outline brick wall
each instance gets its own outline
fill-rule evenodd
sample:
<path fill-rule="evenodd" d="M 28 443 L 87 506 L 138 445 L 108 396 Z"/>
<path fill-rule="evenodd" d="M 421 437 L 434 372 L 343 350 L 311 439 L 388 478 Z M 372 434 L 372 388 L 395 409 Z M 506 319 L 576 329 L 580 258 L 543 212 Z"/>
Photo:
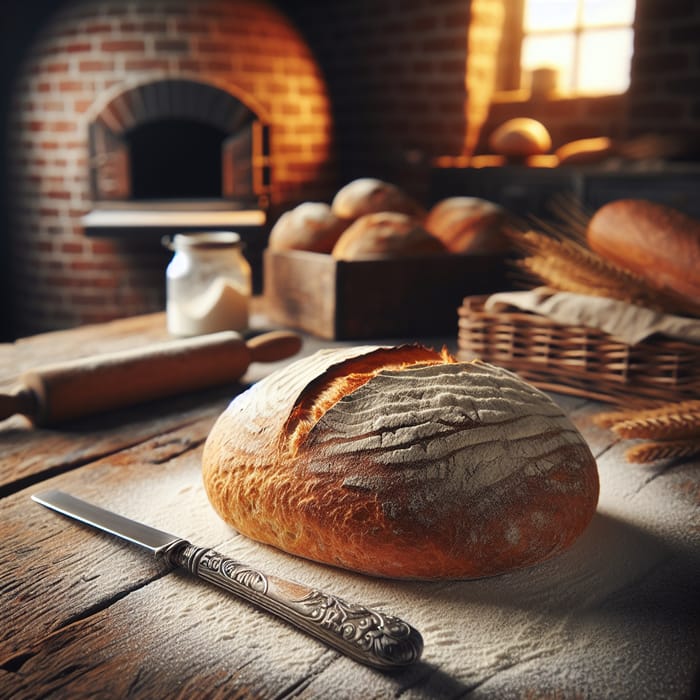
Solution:
<path fill-rule="evenodd" d="M 169 254 L 159 244 L 85 237 L 80 218 L 92 207 L 88 178 L 87 127 L 107 100 L 138 84 L 177 76 L 208 83 L 231 93 L 257 113 L 262 110 L 270 126 L 274 176 L 273 205 L 310 196 L 325 196 L 335 183 L 331 152 L 332 128 L 325 85 L 316 62 L 296 29 L 276 8 L 247 0 L 169 0 L 160 3 L 119 0 L 85 0 L 70 2 L 51 18 L 29 51 L 17 79 L 9 127 L 8 181 L 11 213 L 9 250 L 16 333 L 23 334 L 162 309 L 164 304 L 164 270 Z"/>
<path fill-rule="evenodd" d="M 492 95 L 496 65 L 495 55 L 500 40 L 503 6 L 500 0 L 339 0 L 324 3 L 288 0 L 282 4 L 303 32 L 325 71 L 333 110 L 339 159 L 344 180 L 369 175 L 386 177 L 421 195 L 426 164 L 435 156 L 468 152 L 477 140 Z"/>
<path fill-rule="evenodd" d="M 697 0 L 667 0 L 663 3 L 652 0 L 637 0 L 637 11 L 634 54 L 632 69 L 632 82 L 629 93 L 629 128 L 632 135 L 652 131 L 677 135 L 686 138 L 695 150 L 695 157 L 700 156 L 700 6 Z"/>

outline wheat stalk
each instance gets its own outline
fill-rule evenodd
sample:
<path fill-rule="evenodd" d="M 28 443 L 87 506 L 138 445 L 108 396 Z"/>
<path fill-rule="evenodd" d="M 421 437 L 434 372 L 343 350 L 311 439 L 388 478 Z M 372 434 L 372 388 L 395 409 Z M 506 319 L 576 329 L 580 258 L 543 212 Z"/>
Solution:
<path fill-rule="evenodd" d="M 567 232 L 577 239 L 585 241 L 587 231 L 589 222 L 592 216 L 591 212 L 587 211 L 575 197 L 564 194 L 554 196 L 550 202 L 550 209 L 554 215 L 560 219 L 567 228 Z"/>
<path fill-rule="evenodd" d="M 675 459 L 692 457 L 700 454 L 700 440 L 669 440 L 648 442 L 636 445 L 628 449 L 625 454 L 627 461 L 637 463 L 648 463 L 664 459 Z"/>
<path fill-rule="evenodd" d="M 700 438 L 700 409 L 694 411 L 669 413 L 664 415 L 632 418 L 618 423 L 611 428 L 619 436 L 625 439 L 671 440 Z"/>
<path fill-rule="evenodd" d="M 648 441 L 629 448 L 624 455 L 629 462 L 646 463 L 664 459 L 691 457 L 700 454 L 700 400 L 687 400 L 666 404 L 658 407 L 639 410 L 623 410 L 608 412 L 597 415 L 594 419 L 595 424 L 611 430 L 622 439 L 644 439 Z"/>
<path fill-rule="evenodd" d="M 665 439 L 671 429 L 680 428 L 688 432 L 693 436 L 700 433 L 700 400 L 685 400 L 687 401 L 669 403 L 657 407 L 639 410 L 629 409 L 602 413 L 595 417 L 594 421 L 598 426 L 611 429 L 621 437 L 634 438 Z"/>
<path fill-rule="evenodd" d="M 556 266 L 559 270 L 579 280 L 590 280 L 592 288 L 642 290 L 648 295 L 647 287 L 641 279 L 607 261 L 573 240 L 559 239 L 533 231 L 527 231 L 515 238 L 515 244 L 537 261 L 538 273 L 545 273 L 547 266 Z"/>
<path fill-rule="evenodd" d="M 695 315 L 700 314 L 700 306 L 677 298 L 673 295 L 653 289 L 640 277 L 604 259 L 577 241 L 557 235 L 551 235 L 529 230 L 524 232 L 511 230 L 509 236 L 514 245 L 528 256 L 518 262 L 518 266 L 543 283 L 556 290 L 611 298 L 643 306 L 657 311 Z"/>
<path fill-rule="evenodd" d="M 555 258 L 534 256 L 524 259 L 519 263 L 520 267 L 527 271 L 549 287 L 562 291 L 588 295 L 605 297 L 627 301 L 632 300 L 628 289 L 610 284 L 608 280 L 595 278 L 593 274 L 587 275 L 585 271 L 566 260 L 559 260 Z"/>

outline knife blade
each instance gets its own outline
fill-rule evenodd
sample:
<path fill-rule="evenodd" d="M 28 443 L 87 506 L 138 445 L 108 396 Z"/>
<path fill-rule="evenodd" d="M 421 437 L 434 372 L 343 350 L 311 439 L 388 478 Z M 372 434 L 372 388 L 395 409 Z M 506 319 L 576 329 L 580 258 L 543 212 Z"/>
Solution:
<path fill-rule="evenodd" d="M 51 490 L 31 496 L 35 502 L 66 516 L 147 549 L 159 558 L 231 593 L 277 616 L 357 661 L 382 670 L 396 669 L 412 664 L 420 658 L 423 648 L 423 640 L 418 630 L 399 618 L 358 604 L 349 603 L 338 597 L 307 586 L 271 575 L 223 555 L 210 548 L 195 546 L 187 540 L 128 518 L 58 490 Z"/>

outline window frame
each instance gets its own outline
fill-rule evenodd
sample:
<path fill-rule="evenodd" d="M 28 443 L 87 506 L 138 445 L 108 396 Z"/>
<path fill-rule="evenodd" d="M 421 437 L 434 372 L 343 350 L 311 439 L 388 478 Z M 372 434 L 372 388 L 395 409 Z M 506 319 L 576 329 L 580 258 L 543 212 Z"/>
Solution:
<path fill-rule="evenodd" d="M 524 26 L 526 0 L 510 0 L 507 4 L 504 20 L 496 80 L 496 93 L 529 93 L 528 86 L 522 84 L 523 71 L 521 66 L 523 46 L 526 36 L 552 36 L 574 34 L 574 54 L 571 73 L 576 81 L 573 88 L 569 86 L 558 95 L 559 98 L 601 97 L 619 93 L 597 93 L 581 92 L 578 88 L 577 82 L 578 69 L 581 61 L 580 50 L 582 36 L 588 32 L 604 29 L 631 29 L 634 33 L 635 25 L 634 16 L 630 24 L 618 23 L 587 25 L 582 23 L 584 0 L 577 0 L 577 17 L 574 27 L 570 29 L 548 29 L 526 32 Z"/>

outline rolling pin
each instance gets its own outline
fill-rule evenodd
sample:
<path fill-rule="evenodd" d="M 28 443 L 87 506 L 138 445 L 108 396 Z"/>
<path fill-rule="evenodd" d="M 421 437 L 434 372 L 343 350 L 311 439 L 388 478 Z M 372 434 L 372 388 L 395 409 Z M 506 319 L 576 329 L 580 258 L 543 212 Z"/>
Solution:
<path fill-rule="evenodd" d="M 168 341 L 141 348 L 93 356 L 38 368 L 21 374 L 18 387 L 11 394 L 0 394 L 0 421 L 14 414 L 26 415 L 35 425 L 47 426 L 105 411 L 234 382 L 243 376 L 251 362 L 272 362 L 284 359 L 298 352 L 302 341 L 295 333 L 281 331 L 268 332 L 246 341 L 232 330 L 179 340 Z"/>

